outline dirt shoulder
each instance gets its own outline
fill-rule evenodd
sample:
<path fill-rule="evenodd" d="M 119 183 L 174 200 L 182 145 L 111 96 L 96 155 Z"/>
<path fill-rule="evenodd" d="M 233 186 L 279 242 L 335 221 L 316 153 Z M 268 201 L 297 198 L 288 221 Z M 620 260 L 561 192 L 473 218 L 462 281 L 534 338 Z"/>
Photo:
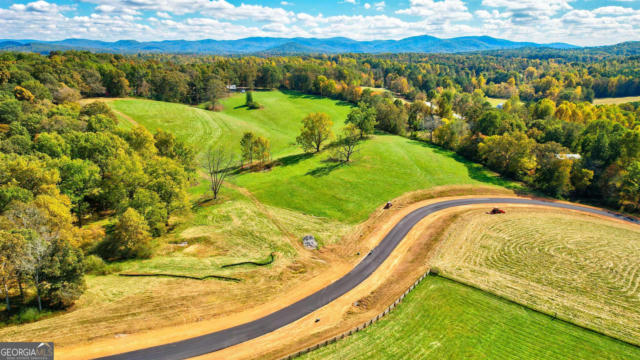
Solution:
<path fill-rule="evenodd" d="M 324 271 L 310 278 L 306 278 L 303 286 L 292 287 L 272 301 L 257 305 L 258 299 L 246 302 L 243 308 L 229 315 L 187 324 L 128 334 L 124 337 L 95 339 L 88 343 L 81 343 L 58 347 L 57 352 L 61 358 L 82 358 L 103 356 L 181 340 L 235 326 L 264 316 L 293 303 L 325 287 L 344 275 L 354 267 L 369 250 L 376 246 L 395 224 L 410 212 L 419 207 L 448 198 L 467 197 L 471 194 L 516 196 L 511 192 L 495 188 L 463 187 L 445 187 L 410 193 L 394 200 L 394 207 L 390 210 L 377 209 L 370 218 L 343 239 L 340 243 L 328 246 L 316 252 L 304 251 L 309 252 L 301 256 L 308 261 L 331 264 L 323 267 Z M 357 296 L 338 300 L 327 307 L 341 306 L 341 310 L 322 322 L 322 327 L 315 327 L 314 331 L 309 333 L 308 341 L 300 342 L 300 346 L 318 339 L 318 331 L 327 332 L 327 336 L 341 328 L 346 324 L 356 323 L 378 309 L 386 307 L 396 294 L 401 292 L 420 275 L 426 271 L 427 253 L 417 251 L 426 247 L 425 243 L 412 248 L 416 239 L 428 240 L 432 237 L 435 226 L 426 227 L 437 219 L 430 217 L 419 223 L 395 251 L 393 256 L 368 280 L 352 292 Z M 291 339 L 290 330 L 308 332 L 297 328 L 299 322 L 304 324 L 303 320 L 266 336 L 281 336 L 284 332 Z M 363 302 L 372 304 L 349 313 L 351 304 L 356 300 L 367 297 Z M 254 341 L 239 345 L 248 349 L 247 357 L 255 357 L 255 348 L 250 345 Z M 226 359 L 229 355 L 226 351 L 231 350 L 235 358 L 244 352 L 234 348 L 219 353 Z M 282 342 L 281 346 L 288 351 L 299 345 Z M 264 355 L 276 351 L 276 346 L 265 347 Z M 403 258 L 407 252 L 414 254 L 412 259 Z M 436 218 L 441 218 L 445 213 L 438 213 Z M 371 296 L 375 289 L 381 289 Z M 393 280 L 385 284 L 388 279 Z"/>
<path fill-rule="evenodd" d="M 325 340 L 361 324 L 381 312 L 404 292 L 416 279 L 427 271 L 430 259 L 435 253 L 439 236 L 453 221 L 459 213 L 479 208 L 490 208 L 491 204 L 464 206 L 443 210 L 426 217 L 419 222 L 375 273 L 353 290 L 328 305 L 297 321 L 262 337 L 213 353 L 199 357 L 203 359 L 227 359 L 278 358 Z M 309 255 L 319 261 L 329 261 L 332 265 L 324 272 L 310 279 L 304 285 L 293 288 L 272 301 L 227 316 L 205 321 L 132 334 L 123 339 L 107 339 L 60 349 L 59 354 L 64 358 L 78 358 L 95 357 L 119 353 L 181 340 L 235 326 L 259 318 L 293 303 L 325 287 L 351 270 L 367 252 L 378 244 L 397 222 L 413 210 L 433 203 L 447 200 L 493 196 L 508 197 L 519 197 L 508 191 L 491 188 L 470 188 L 460 187 L 434 189 L 430 191 L 409 193 L 395 200 L 392 210 L 377 209 L 370 218 L 339 244 L 329 246 L 321 250 L 321 256 Z M 531 206 L 527 205 L 500 205 L 505 208 Z M 360 306 L 353 306 L 357 300 Z M 314 319 L 321 319 L 317 324 Z"/>

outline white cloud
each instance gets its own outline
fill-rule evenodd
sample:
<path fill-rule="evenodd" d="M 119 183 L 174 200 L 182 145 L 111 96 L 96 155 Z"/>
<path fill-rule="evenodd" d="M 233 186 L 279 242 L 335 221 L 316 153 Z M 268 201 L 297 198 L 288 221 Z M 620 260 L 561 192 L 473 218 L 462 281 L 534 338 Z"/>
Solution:
<path fill-rule="evenodd" d="M 583 45 L 607 44 L 640 38 L 640 11 L 633 9 L 631 4 L 610 5 L 588 10 L 578 8 L 577 1 L 557 0 L 533 1 L 482 0 L 483 5 L 472 14 L 463 0 L 410 0 L 408 7 L 396 11 L 397 16 L 388 12 L 369 17 L 365 11 L 360 15 L 340 15 L 328 16 L 291 11 L 281 8 L 256 5 L 257 0 L 251 0 L 235 5 L 226 0 L 84 0 L 93 3 L 93 12 L 78 17 L 73 6 L 58 5 L 42 0 L 23 3 L 14 3 L 0 10 L 0 38 L 53 40 L 74 37 L 108 40 L 128 39 L 145 40 L 186 39 L 191 40 L 207 38 L 222 39 L 235 39 L 251 36 L 302 37 L 318 37 L 347 36 L 358 40 L 395 39 L 426 34 L 442 37 L 486 35 L 518 41 L 553 42 L 567 42 Z M 349 0 L 350 4 L 359 3 L 366 9 L 387 10 L 385 2 Z M 289 1 L 281 1 L 281 6 L 292 5 Z"/>
<path fill-rule="evenodd" d="M 345 3 L 356 4 L 356 0 L 344 0 Z"/>
<path fill-rule="evenodd" d="M 619 6 L 607 6 L 599 8 L 593 10 L 594 15 L 595 14 L 600 15 L 628 15 L 634 13 L 634 10 L 630 8 L 627 8 Z"/>
<path fill-rule="evenodd" d="M 410 6 L 409 8 L 396 11 L 397 14 L 417 16 L 431 19 L 435 21 L 439 20 L 441 22 L 448 20 L 454 20 L 458 21 L 463 20 L 469 20 L 473 17 L 462 0 L 443 0 L 439 1 L 435 0 L 410 0 Z"/>
<path fill-rule="evenodd" d="M 481 5 L 494 8 L 501 8 L 509 12 L 509 13 L 514 20 L 514 22 L 525 22 L 543 18 L 549 18 L 557 14 L 562 11 L 565 11 L 573 9 L 569 3 L 573 0 L 520 0 L 516 1 L 506 0 L 483 0 Z"/>

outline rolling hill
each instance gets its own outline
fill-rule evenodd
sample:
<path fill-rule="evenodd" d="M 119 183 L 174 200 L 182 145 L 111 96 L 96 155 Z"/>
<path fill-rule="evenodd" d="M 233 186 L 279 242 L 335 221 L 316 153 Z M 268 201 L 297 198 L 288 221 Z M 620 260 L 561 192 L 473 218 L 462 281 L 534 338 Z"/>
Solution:
<path fill-rule="evenodd" d="M 141 42 L 133 40 L 123 40 L 112 42 L 82 39 L 69 39 L 58 41 L 18 40 L 0 40 L 0 50 L 11 51 L 29 51 L 45 53 L 56 50 L 86 50 L 96 52 L 135 53 L 179 53 L 202 54 L 244 54 L 257 53 L 276 54 L 309 53 L 395 53 L 404 52 L 427 53 L 451 53 L 475 51 L 525 48 L 545 48 L 564 49 L 577 48 L 573 45 L 561 43 L 539 44 L 531 42 L 517 42 L 485 36 L 473 36 L 444 39 L 425 35 L 397 40 L 358 41 L 342 37 L 330 38 L 284 38 L 256 37 L 234 40 L 215 40 L 209 39 L 193 41 L 176 40 Z"/>

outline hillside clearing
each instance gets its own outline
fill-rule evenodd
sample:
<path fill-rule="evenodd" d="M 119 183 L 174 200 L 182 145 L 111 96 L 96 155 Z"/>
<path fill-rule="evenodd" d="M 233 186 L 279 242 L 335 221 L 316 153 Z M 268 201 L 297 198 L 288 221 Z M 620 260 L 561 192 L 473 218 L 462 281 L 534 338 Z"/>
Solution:
<path fill-rule="evenodd" d="M 115 109 L 131 117 L 151 131 L 161 127 L 201 150 L 214 143 L 227 145 L 239 150 L 239 141 L 244 131 L 253 131 L 270 139 L 272 147 L 272 156 L 281 165 L 265 172 L 247 173 L 228 179 L 233 183 L 248 190 L 265 204 L 353 224 L 365 220 L 377 206 L 406 192 L 443 185 L 489 185 L 512 187 L 517 185 L 501 178 L 479 165 L 467 161 L 451 152 L 420 142 L 396 136 L 379 134 L 365 141 L 351 163 L 345 164 L 330 161 L 327 150 L 320 154 L 304 154 L 295 143 L 302 118 L 311 112 L 327 112 L 334 122 L 334 132 L 338 133 L 351 107 L 335 100 L 289 92 L 254 92 L 254 98 L 265 107 L 259 110 L 249 110 L 244 107 L 244 96 L 237 94 L 223 101 L 223 112 L 212 112 L 184 105 L 133 99 L 118 100 L 108 103 Z"/>
<path fill-rule="evenodd" d="M 606 220 L 592 216 L 546 209 L 510 209 L 505 215 L 489 216 L 480 211 L 471 211 L 465 214 L 449 228 L 432 264 L 445 276 L 461 281 L 577 324 L 597 330 L 626 341 L 637 343 L 640 335 L 640 227 Z"/>
<path fill-rule="evenodd" d="M 254 92 L 254 99 L 265 107 L 262 109 L 250 110 L 244 106 L 245 100 L 243 94 L 235 94 L 222 100 L 223 112 L 214 112 L 195 107 L 179 104 L 139 99 L 120 99 L 108 103 L 112 108 L 132 118 L 152 132 L 161 129 L 172 133 L 182 140 L 194 145 L 201 152 L 213 144 L 230 146 L 234 150 L 239 150 L 239 142 L 244 132 L 251 131 L 257 135 L 266 137 L 271 141 L 272 156 L 281 156 L 297 152 L 295 138 L 299 132 L 302 119 L 311 112 L 326 112 L 334 122 L 334 131 L 338 131 L 343 125 L 351 106 L 334 100 L 292 92 L 271 91 L 273 92 Z"/>
<path fill-rule="evenodd" d="M 640 96 L 635 96 L 633 97 L 629 97 L 607 98 L 602 98 L 594 99 L 593 103 L 596 105 L 606 105 L 621 104 L 640 101 Z"/>
<path fill-rule="evenodd" d="M 312 215 L 331 218 L 350 223 L 356 223 L 364 220 L 378 206 L 388 200 L 410 191 L 444 185 L 491 185 L 507 187 L 515 186 L 513 182 L 506 181 L 481 166 L 459 158 L 454 153 L 417 141 L 390 135 L 376 135 L 365 141 L 351 163 L 344 164 L 328 161 L 328 154 L 312 155 L 298 155 L 280 159 L 283 165 L 274 168 L 268 172 L 247 174 L 234 178 L 233 182 L 252 191 L 259 200 L 267 204 L 290 209 Z"/>
<path fill-rule="evenodd" d="M 498 106 L 503 104 L 509 100 L 509 99 L 487 97 L 487 101 L 494 107 L 498 107 Z"/>

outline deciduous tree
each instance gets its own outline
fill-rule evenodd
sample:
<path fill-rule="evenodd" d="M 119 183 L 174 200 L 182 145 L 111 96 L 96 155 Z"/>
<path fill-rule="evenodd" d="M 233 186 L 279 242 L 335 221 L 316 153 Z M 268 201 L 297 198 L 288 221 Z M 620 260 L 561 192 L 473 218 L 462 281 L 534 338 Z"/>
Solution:
<path fill-rule="evenodd" d="M 214 148 L 210 148 L 205 155 L 204 166 L 209 176 L 210 184 L 210 189 L 213 194 L 215 200 L 217 198 L 223 183 L 232 170 L 231 167 L 234 161 L 234 154 L 229 150 L 221 146 Z"/>
<path fill-rule="evenodd" d="M 333 136 L 332 127 L 333 123 L 328 115 L 324 113 L 313 113 L 305 117 L 302 122 L 303 124 L 300 135 L 296 139 L 297 143 L 306 151 L 312 151 L 319 152 L 323 144 Z"/>

